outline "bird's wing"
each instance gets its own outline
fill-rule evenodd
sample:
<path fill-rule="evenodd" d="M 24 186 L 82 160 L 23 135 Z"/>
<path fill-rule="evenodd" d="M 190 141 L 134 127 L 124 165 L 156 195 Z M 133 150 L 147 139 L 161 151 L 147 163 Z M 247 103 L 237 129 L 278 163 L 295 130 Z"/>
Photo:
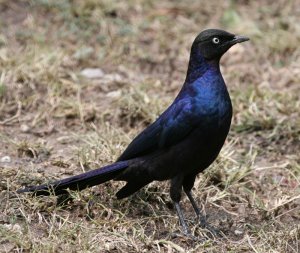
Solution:
<path fill-rule="evenodd" d="M 119 158 L 118 161 L 126 160 L 136 158 L 145 155 L 149 154 L 154 151 L 160 149 L 171 146 L 176 144 L 186 137 L 195 127 L 199 121 L 199 117 L 195 116 L 192 109 L 191 99 L 182 99 L 175 102 L 153 123 L 149 126 L 143 131 L 131 142 L 127 148 Z"/>

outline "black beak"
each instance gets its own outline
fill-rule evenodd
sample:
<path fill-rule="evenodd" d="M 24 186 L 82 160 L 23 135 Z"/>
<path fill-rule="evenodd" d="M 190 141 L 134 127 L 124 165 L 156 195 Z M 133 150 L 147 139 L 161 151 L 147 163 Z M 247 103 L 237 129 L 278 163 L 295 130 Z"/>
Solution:
<path fill-rule="evenodd" d="M 234 36 L 233 40 L 231 42 L 232 45 L 239 43 L 240 43 L 250 40 L 248 37 L 236 35 L 237 36 Z"/>

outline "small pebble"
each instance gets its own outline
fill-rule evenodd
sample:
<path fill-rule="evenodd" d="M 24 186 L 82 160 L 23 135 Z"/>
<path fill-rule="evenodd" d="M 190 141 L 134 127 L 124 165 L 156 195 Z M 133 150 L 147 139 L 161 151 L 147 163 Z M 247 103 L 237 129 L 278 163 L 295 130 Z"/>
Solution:
<path fill-rule="evenodd" d="M 95 79 L 102 78 L 104 76 L 104 72 L 101 69 L 97 68 L 87 68 L 83 70 L 79 73 L 83 76 L 90 79 Z"/>
<path fill-rule="evenodd" d="M 239 235 L 243 234 L 243 231 L 239 230 L 236 230 L 233 232 L 237 235 Z"/>
<path fill-rule="evenodd" d="M 3 163 L 10 163 L 11 161 L 11 157 L 9 156 L 3 156 L 0 161 Z"/>
<path fill-rule="evenodd" d="M 30 127 L 28 125 L 24 124 L 23 123 L 20 127 L 21 132 L 27 133 L 28 131 L 29 133 Z"/>
<path fill-rule="evenodd" d="M 120 98 L 122 94 L 121 90 L 116 90 L 118 91 L 112 91 L 106 94 L 107 97 L 114 98 Z"/>

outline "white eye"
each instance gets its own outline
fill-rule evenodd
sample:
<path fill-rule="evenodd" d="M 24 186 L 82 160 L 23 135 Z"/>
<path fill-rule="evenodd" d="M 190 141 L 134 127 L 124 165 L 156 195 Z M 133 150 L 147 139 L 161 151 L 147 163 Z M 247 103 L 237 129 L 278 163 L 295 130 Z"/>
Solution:
<path fill-rule="evenodd" d="M 220 41 L 218 37 L 214 37 L 212 40 L 213 43 L 215 44 L 219 44 Z"/>

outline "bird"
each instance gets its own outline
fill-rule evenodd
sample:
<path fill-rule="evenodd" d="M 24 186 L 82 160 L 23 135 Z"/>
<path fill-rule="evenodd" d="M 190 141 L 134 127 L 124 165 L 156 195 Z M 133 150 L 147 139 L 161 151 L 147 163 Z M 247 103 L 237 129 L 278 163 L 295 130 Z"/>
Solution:
<path fill-rule="evenodd" d="M 235 44 L 249 41 L 248 37 L 236 35 L 220 29 L 206 29 L 199 33 L 196 37 L 191 46 L 189 62 L 185 80 L 178 94 L 168 108 L 151 124 L 135 137 L 118 159 L 113 163 L 97 169 L 47 184 L 26 187 L 18 190 L 18 193 L 32 192 L 36 195 L 57 195 L 66 194 L 71 190 L 80 190 L 100 184 L 110 180 L 125 181 L 125 185 L 116 193 L 117 199 L 128 197 L 143 187 L 154 181 L 170 180 L 170 196 L 180 221 L 182 232 L 186 235 L 190 235 L 190 231 L 186 223 L 180 203 L 183 191 L 185 192 L 202 227 L 209 227 L 196 202 L 192 193 L 192 189 L 197 175 L 209 167 L 218 156 L 229 132 L 232 118 L 232 103 L 220 69 L 220 58 Z"/>

